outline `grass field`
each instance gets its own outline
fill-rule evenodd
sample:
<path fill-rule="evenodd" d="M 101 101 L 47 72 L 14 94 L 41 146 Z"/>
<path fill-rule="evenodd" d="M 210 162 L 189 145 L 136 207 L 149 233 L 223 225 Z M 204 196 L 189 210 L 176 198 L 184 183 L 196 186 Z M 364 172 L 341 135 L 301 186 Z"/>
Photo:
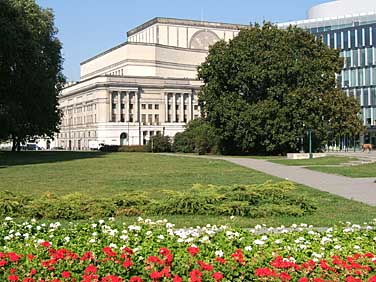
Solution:
<path fill-rule="evenodd" d="M 376 177 L 376 163 L 371 163 L 373 164 L 367 164 L 355 166 L 343 167 L 328 167 L 322 166 L 314 167 L 310 168 L 310 169 L 322 172 L 333 174 L 341 175 L 354 178 L 363 178 Z"/>
<path fill-rule="evenodd" d="M 311 159 L 307 159 L 297 160 L 286 159 L 270 160 L 271 162 L 290 166 L 318 166 L 323 165 L 321 166 L 332 165 L 340 165 L 349 162 L 353 160 L 356 160 L 356 158 L 345 157 L 335 156 L 332 156 L 328 157 Z"/>
<path fill-rule="evenodd" d="M 20 153 L 0 152 L 0 190 L 7 190 L 37 196 L 47 192 L 52 192 L 60 195 L 75 192 L 86 193 L 94 197 L 110 196 L 128 191 L 150 191 L 155 198 L 163 197 L 161 190 L 170 189 L 170 190 L 189 189 L 194 183 L 224 185 L 262 183 L 268 180 L 278 181 L 278 178 L 218 160 L 202 159 L 156 155 L 140 153 L 110 153 L 52 152 L 24 152 Z M 360 223 L 376 218 L 376 208 L 325 193 L 299 185 L 297 192 L 316 202 L 319 209 L 314 214 L 303 217 L 282 217 L 257 219 L 243 218 L 235 218 L 233 225 L 244 227 L 262 223 L 269 225 L 300 223 L 313 224 L 317 226 L 328 226 L 341 221 L 350 221 Z M 229 223 L 229 217 L 211 216 L 175 216 L 167 218 L 180 226 Z M 135 218 L 126 218 L 125 221 L 133 221 Z"/>

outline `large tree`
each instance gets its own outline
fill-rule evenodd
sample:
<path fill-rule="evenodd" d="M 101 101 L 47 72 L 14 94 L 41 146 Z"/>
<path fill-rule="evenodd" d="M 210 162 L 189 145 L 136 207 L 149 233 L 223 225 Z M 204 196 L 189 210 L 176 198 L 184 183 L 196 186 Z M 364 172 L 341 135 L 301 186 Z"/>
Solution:
<path fill-rule="evenodd" d="M 36 4 L 34 0 L 0 0 L 0 139 L 13 139 L 13 149 L 19 148 L 21 142 L 31 137 L 51 137 L 58 129 L 61 114 L 58 108 L 58 96 L 65 81 L 61 72 L 62 68 L 61 44 L 56 35 L 57 31 L 54 25 L 54 17 L 52 11 L 48 9 L 43 9 Z"/>
<path fill-rule="evenodd" d="M 203 116 L 217 129 L 217 134 L 220 139 L 220 148 L 223 153 L 282 153 L 299 151 L 301 139 L 311 129 L 314 137 L 314 146 L 317 151 L 327 140 L 330 127 L 337 131 L 339 124 L 353 133 L 359 132 L 362 127 L 357 115 L 360 109 L 355 101 L 337 88 L 335 74 L 340 72 L 343 62 L 339 55 L 339 51 L 328 48 L 321 40 L 316 40 L 314 36 L 299 28 L 291 27 L 286 30 L 282 30 L 271 24 L 267 23 L 262 26 L 256 25 L 241 31 L 238 36 L 229 42 L 220 41 L 212 47 L 206 60 L 198 69 L 198 76 L 204 83 L 199 96 Z M 338 122 L 339 110 L 346 108 L 347 114 Z"/>

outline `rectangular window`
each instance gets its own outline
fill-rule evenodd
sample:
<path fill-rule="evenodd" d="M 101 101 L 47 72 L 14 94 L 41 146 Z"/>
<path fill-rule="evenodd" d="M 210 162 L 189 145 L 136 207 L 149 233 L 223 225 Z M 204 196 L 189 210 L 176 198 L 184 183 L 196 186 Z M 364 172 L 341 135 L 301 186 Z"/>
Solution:
<path fill-rule="evenodd" d="M 371 84 L 371 76 L 370 78 L 371 74 L 371 70 L 370 68 L 366 68 L 365 71 L 365 84 L 366 86 L 370 86 Z"/>
<path fill-rule="evenodd" d="M 198 105 L 194 105 L 194 110 L 198 111 L 196 110 L 198 110 Z"/>
<path fill-rule="evenodd" d="M 114 102 L 112 105 L 112 109 L 116 109 L 116 104 Z"/>
<path fill-rule="evenodd" d="M 353 87 L 357 86 L 356 79 L 357 74 L 357 70 L 355 69 L 351 69 L 353 70 L 349 70 L 351 71 L 351 75 L 350 86 Z"/>
<path fill-rule="evenodd" d="M 129 122 L 133 122 L 133 115 L 131 115 L 133 114 L 129 115 Z"/>
<path fill-rule="evenodd" d="M 359 77 L 358 84 L 360 86 L 364 86 L 364 80 L 363 69 L 358 69 L 358 79 Z"/>
<path fill-rule="evenodd" d="M 376 67 L 373 67 L 372 83 L 374 85 L 376 85 Z"/>
<path fill-rule="evenodd" d="M 146 109 L 146 104 L 141 104 L 141 109 L 145 109 L 144 110 Z"/>
<path fill-rule="evenodd" d="M 362 47 L 363 45 L 363 29 L 359 29 L 357 30 L 357 34 L 358 44 L 356 46 Z"/>
<path fill-rule="evenodd" d="M 154 106 L 155 110 L 159 110 L 159 104 L 155 104 Z"/>
<path fill-rule="evenodd" d="M 176 110 L 179 110 L 179 105 L 176 105 Z"/>
<path fill-rule="evenodd" d="M 371 102 L 372 106 L 375 106 L 376 104 L 376 88 L 371 88 Z"/>
<path fill-rule="evenodd" d="M 357 100 L 360 105 L 361 103 L 361 89 L 356 89 L 356 100 Z"/>
<path fill-rule="evenodd" d="M 351 30 L 350 32 L 351 48 L 357 47 L 356 46 L 356 41 L 355 30 Z"/>
<path fill-rule="evenodd" d="M 125 104 L 121 104 L 121 109 L 125 109 Z"/>
<path fill-rule="evenodd" d="M 153 104 L 148 104 L 148 109 L 151 110 L 153 109 Z"/>
<path fill-rule="evenodd" d="M 129 104 L 129 108 L 131 111 L 134 107 L 134 105 L 133 104 Z"/>
<path fill-rule="evenodd" d="M 152 124 L 153 120 L 152 122 L 153 115 L 151 114 L 149 114 L 148 117 L 148 123 L 151 124 Z"/>
<path fill-rule="evenodd" d="M 360 65 L 361 67 L 365 67 L 366 65 L 366 50 L 364 49 L 360 49 Z"/>
<path fill-rule="evenodd" d="M 343 48 L 345 49 L 349 49 L 349 44 L 348 35 L 348 31 L 344 31 L 343 34 L 343 38 L 344 44 Z"/>
<path fill-rule="evenodd" d="M 365 28 L 365 39 L 364 37 L 365 43 L 364 41 L 365 46 L 369 47 L 371 45 L 370 38 L 370 28 L 366 27 L 368 28 Z"/>
<path fill-rule="evenodd" d="M 335 43 L 334 36 L 335 33 L 332 32 L 329 34 L 330 38 L 330 48 L 334 49 L 335 48 L 335 44 L 333 43 Z"/>
<path fill-rule="evenodd" d="M 336 47 L 338 49 L 342 49 L 342 34 L 341 32 L 337 32 L 336 35 L 337 39 L 336 37 L 336 44 L 337 42 Z"/>
<path fill-rule="evenodd" d="M 142 114 L 141 117 L 142 124 L 144 124 L 145 126 L 146 122 L 146 114 Z"/>
<path fill-rule="evenodd" d="M 351 51 L 346 51 L 344 52 L 345 56 L 345 64 L 346 68 L 350 68 L 352 65 L 352 60 Z"/>
<path fill-rule="evenodd" d="M 154 117 L 155 123 L 157 123 L 158 125 L 159 121 L 159 114 L 155 114 Z"/>
<path fill-rule="evenodd" d="M 367 106 L 369 105 L 368 102 L 368 89 L 364 89 L 363 92 L 363 106 Z"/>
<path fill-rule="evenodd" d="M 115 122 L 116 122 L 116 115 L 114 114 L 112 114 L 112 120 L 110 121 Z"/>
<path fill-rule="evenodd" d="M 372 45 L 375 46 L 376 46 L 376 26 L 373 26 L 372 29 Z"/>
<path fill-rule="evenodd" d="M 373 49 L 371 48 L 367 48 L 367 65 L 372 65 L 373 63 Z"/>
<path fill-rule="evenodd" d="M 169 103 L 168 108 L 168 110 L 171 110 L 171 105 Z"/>
<path fill-rule="evenodd" d="M 356 50 L 352 50 L 352 62 L 353 62 L 352 66 L 355 67 L 359 66 L 359 52 L 358 54 L 359 50 L 357 48 Z"/>
<path fill-rule="evenodd" d="M 171 122 L 171 115 L 168 115 L 168 117 L 167 122 Z"/>
<path fill-rule="evenodd" d="M 125 122 L 125 118 L 124 114 L 121 114 L 121 122 Z"/>

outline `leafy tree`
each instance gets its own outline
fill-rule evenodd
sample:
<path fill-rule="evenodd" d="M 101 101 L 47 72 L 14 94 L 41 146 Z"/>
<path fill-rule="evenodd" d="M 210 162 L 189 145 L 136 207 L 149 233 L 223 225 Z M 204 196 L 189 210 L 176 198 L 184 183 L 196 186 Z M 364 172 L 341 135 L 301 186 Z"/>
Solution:
<path fill-rule="evenodd" d="M 184 132 L 176 134 L 174 138 L 173 149 L 174 151 L 179 152 L 190 153 L 195 152 L 200 154 L 213 153 L 217 153 L 217 139 L 216 135 L 215 130 L 210 124 L 203 119 L 199 118 L 192 121 L 188 124 L 186 129 Z"/>
<path fill-rule="evenodd" d="M 0 139 L 13 139 L 13 150 L 20 149 L 20 144 L 28 138 L 37 136 L 44 137 L 52 137 L 58 130 L 61 114 L 58 108 L 58 95 L 65 81 L 61 72 L 62 68 L 61 44 L 56 37 L 57 30 L 54 26 L 54 17 L 51 10 L 41 8 L 32 0 L 2 0 L 0 4 L 0 112 Z"/>
<path fill-rule="evenodd" d="M 148 142 L 145 149 L 149 152 L 171 152 L 171 141 L 170 137 L 161 135 L 157 134 L 159 135 L 152 136 Z"/>
<path fill-rule="evenodd" d="M 359 131 L 361 124 L 357 116 L 360 107 L 353 100 L 337 89 L 335 74 L 340 72 L 343 62 L 339 55 L 339 51 L 331 49 L 312 35 L 300 28 L 290 27 L 286 30 L 282 30 L 271 24 L 267 23 L 262 26 L 256 25 L 242 31 L 231 42 L 220 41 L 212 47 L 206 60 L 198 69 L 198 76 L 204 83 L 199 96 L 202 113 L 210 124 L 217 129 L 217 135 L 219 139 L 219 148 L 222 153 L 267 153 L 272 154 L 298 151 L 300 147 L 300 138 L 305 135 L 308 129 L 313 129 L 314 147 L 318 151 L 328 139 L 328 126 L 338 131 L 338 124 L 350 131 Z M 333 123 L 340 110 L 346 108 L 347 116 L 339 122 Z"/>

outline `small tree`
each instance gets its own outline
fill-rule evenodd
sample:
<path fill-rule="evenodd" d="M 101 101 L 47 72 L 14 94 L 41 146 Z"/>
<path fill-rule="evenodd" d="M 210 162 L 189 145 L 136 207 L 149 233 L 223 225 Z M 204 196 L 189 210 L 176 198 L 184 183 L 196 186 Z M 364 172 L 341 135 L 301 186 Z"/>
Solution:
<path fill-rule="evenodd" d="M 146 146 L 146 151 L 151 152 L 171 152 L 171 141 L 170 137 L 161 135 L 156 135 L 151 137 Z"/>

